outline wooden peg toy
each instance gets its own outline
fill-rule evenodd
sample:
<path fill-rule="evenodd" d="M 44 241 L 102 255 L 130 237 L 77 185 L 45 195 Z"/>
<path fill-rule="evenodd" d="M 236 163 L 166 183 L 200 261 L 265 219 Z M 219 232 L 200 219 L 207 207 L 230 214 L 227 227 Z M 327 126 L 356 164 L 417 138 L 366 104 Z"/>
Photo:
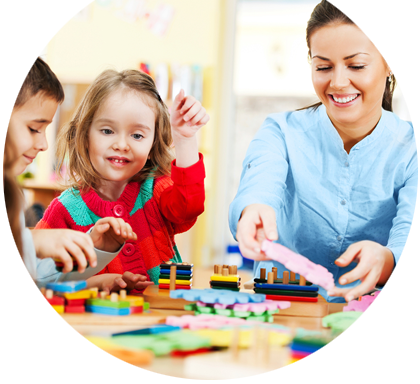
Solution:
<path fill-rule="evenodd" d="M 218 269 L 218 265 L 216 263 L 214 266 L 214 274 L 217 274 Z"/>
<path fill-rule="evenodd" d="M 223 268 L 222 272 L 222 276 L 228 276 L 229 274 L 229 269 L 227 268 Z"/>
<path fill-rule="evenodd" d="M 274 282 L 274 273 L 272 272 L 268 272 L 267 283 L 269 284 L 273 284 Z"/>
<path fill-rule="evenodd" d="M 41 287 L 40 290 L 41 292 L 45 297 L 46 293 L 46 288 L 45 287 Z"/>
<path fill-rule="evenodd" d="M 290 272 L 290 281 L 295 281 L 296 280 L 296 276 L 294 272 Z"/>
<path fill-rule="evenodd" d="M 53 297 L 53 290 L 49 289 L 47 289 L 45 295 L 46 298 L 48 299 L 52 299 Z"/>
<path fill-rule="evenodd" d="M 234 272 L 235 267 L 234 269 L 235 266 L 232 265 L 228 267 L 228 269 L 229 275 L 233 275 L 237 273 Z"/>
<path fill-rule="evenodd" d="M 182 265 L 191 265 L 187 262 L 182 262 Z"/>
<path fill-rule="evenodd" d="M 118 302 L 118 293 L 114 292 L 112 293 L 111 293 L 110 297 L 110 301 L 113 302 Z"/>
<path fill-rule="evenodd" d="M 302 276 L 300 276 L 299 281 L 299 285 L 301 286 L 305 286 L 306 284 L 306 279 Z"/>
<path fill-rule="evenodd" d="M 260 271 L 260 278 L 261 280 L 265 280 L 266 278 L 266 270 L 265 268 L 261 268 Z"/>
<path fill-rule="evenodd" d="M 101 291 L 99 294 L 99 295 L 101 299 L 105 299 L 107 295 L 105 291 Z"/>
<path fill-rule="evenodd" d="M 273 276 L 274 280 L 277 280 L 277 269 L 276 267 L 272 267 Z"/>
<path fill-rule="evenodd" d="M 176 288 L 176 266 L 174 265 L 175 266 L 171 266 L 170 271 L 170 285 L 169 289 L 171 290 L 175 290 Z"/>
<path fill-rule="evenodd" d="M 126 290 L 120 290 L 120 297 L 122 300 L 126 299 L 127 295 L 127 294 Z"/>
<path fill-rule="evenodd" d="M 172 261 L 168 260 L 170 261 L 166 261 L 165 264 L 172 264 Z"/>
<path fill-rule="evenodd" d="M 288 271 L 284 271 L 283 274 L 283 279 L 282 283 L 285 284 L 289 284 L 289 273 Z"/>
<path fill-rule="evenodd" d="M 229 266 L 230 265 L 225 265 L 224 263 L 223 268 L 228 268 Z"/>

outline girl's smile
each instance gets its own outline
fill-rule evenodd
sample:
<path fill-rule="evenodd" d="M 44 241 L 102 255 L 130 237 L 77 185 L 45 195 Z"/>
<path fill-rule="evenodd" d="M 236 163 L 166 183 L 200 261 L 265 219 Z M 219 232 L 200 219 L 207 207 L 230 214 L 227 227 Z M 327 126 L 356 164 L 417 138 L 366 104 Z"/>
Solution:
<path fill-rule="evenodd" d="M 154 141 L 155 123 L 155 114 L 153 110 L 148 104 L 147 96 L 142 95 L 135 91 L 121 87 L 111 93 L 103 102 L 95 114 L 89 130 L 89 157 L 94 168 L 102 177 L 98 187 L 99 192 L 109 200 L 116 200 L 129 181 L 143 168 L 147 161 Z"/>

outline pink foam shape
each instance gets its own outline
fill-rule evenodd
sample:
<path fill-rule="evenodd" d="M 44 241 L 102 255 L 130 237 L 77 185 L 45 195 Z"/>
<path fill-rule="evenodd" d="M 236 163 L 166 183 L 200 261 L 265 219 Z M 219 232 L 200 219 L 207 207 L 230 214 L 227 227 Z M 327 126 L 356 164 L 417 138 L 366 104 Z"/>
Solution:
<path fill-rule="evenodd" d="M 262 244 L 262 251 L 264 251 L 267 257 L 279 262 L 285 266 L 289 270 L 302 276 L 307 280 L 328 290 L 334 288 L 334 279 L 332 274 L 324 267 L 311 261 L 305 257 L 294 252 L 280 244 L 272 242 L 268 240 L 264 240 Z"/>
<path fill-rule="evenodd" d="M 343 307 L 343 312 L 350 311 L 355 311 L 364 312 L 372 303 L 379 294 L 380 291 L 376 291 L 374 294 L 370 295 L 362 296 L 361 300 L 353 300 L 349 302 L 347 306 Z"/>

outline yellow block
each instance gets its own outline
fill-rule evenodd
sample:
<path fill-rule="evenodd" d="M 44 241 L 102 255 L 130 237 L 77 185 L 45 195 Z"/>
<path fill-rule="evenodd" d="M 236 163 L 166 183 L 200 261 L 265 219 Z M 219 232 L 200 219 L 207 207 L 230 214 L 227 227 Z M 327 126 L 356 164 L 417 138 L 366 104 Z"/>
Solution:
<path fill-rule="evenodd" d="M 177 280 L 174 282 L 178 285 L 183 285 L 190 286 L 192 284 L 190 280 Z M 159 279 L 158 282 L 160 284 L 170 284 L 170 280 L 168 279 Z"/>
<path fill-rule="evenodd" d="M 62 305 L 52 305 L 52 306 L 57 312 L 61 314 L 62 313 L 64 313 L 64 306 Z"/>
<path fill-rule="evenodd" d="M 210 277 L 211 281 L 215 281 L 232 282 L 238 282 L 239 280 L 239 275 L 234 275 L 224 276 L 220 274 L 214 274 Z"/>
<path fill-rule="evenodd" d="M 67 299 L 69 300 L 82 299 L 96 298 L 97 296 L 97 292 L 94 290 L 86 289 L 77 292 L 67 293 L 63 293 L 63 296 Z"/>
<path fill-rule="evenodd" d="M 144 299 L 145 298 L 132 295 L 126 295 L 126 297 L 125 299 L 121 299 L 121 297 L 119 297 L 119 301 L 125 301 L 130 302 L 130 306 L 143 306 L 144 302 Z M 111 296 L 109 295 L 105 297 L 107 298 L 105 299 L 110 299 Z"/>

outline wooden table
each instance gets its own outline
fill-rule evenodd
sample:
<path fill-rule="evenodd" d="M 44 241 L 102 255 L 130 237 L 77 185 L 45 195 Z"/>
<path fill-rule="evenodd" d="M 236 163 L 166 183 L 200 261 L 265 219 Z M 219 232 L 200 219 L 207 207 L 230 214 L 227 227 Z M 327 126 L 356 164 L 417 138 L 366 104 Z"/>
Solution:
<path fill-rule="evenodd" d="M 231 349 L 199 355 L 194 355 L 184 358 L 166 356 L 162 357 L 155 357 L 150 365 L 141 367 L 150 371 L 179 378 L 202 379 L 221 379 L 245 377 L 277 369 L 288 364 L 290 352 L 287 347 L 271 347 L 270 350 L 263 351 L 253 348 L 243 349 L 234 353 Z M 150 326 L 154 324 L 164 323 L 167 316 L 180 316 L 194 313 L 180 309 L 160 309 L 151 307 L 150 312 L 142 314 L 116 317 L 88 313 L 84 314 L 63 314 L 62 317 L 80 333 L 85 336 L 96 334 L 106 336 L 114 333 L 132 330 Z M 283 325 L 292 329 L 303 328 L 310 330 L 323 330 L 327 335 L 329 331 L 322 328 L 322 317 L 304 316 L 304 311 L 298 316 L 288 315 L 284 309 L 284 313 L 274 315 L 274 323 Z M 345 304 L 337 304 L 327 303 L 322 299 L 319 304 L 328 309 L 326 314 L 341 311 Z M 316 303 L 292 303 L 292 307 L 298 305 L 309 311 L 316 307 Z"/>

